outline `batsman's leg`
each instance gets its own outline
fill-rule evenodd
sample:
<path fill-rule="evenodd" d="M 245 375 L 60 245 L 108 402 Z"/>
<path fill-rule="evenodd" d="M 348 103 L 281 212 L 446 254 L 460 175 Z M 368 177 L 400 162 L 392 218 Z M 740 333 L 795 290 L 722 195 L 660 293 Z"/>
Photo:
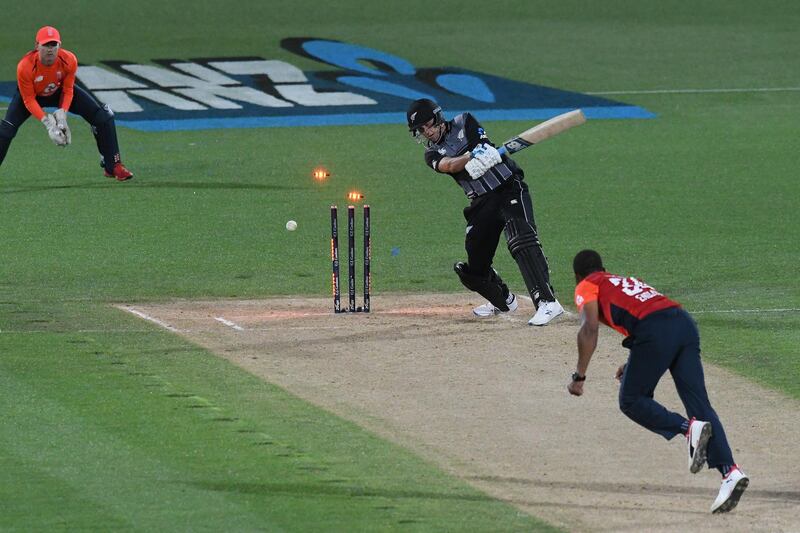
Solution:
<path fill-rule="evenodd" d="M 549 268 L 536 232 L 532 226 L 525 220 L 516 218 L 508 221 L 505 228 L 507 239 L 508 248 L 518 266 L 524 281 L 537 308 L 540 301 L 556 301 L 549 280 Z"/>
<path fill-rule="evenodd" d="M 489 199 L 479 199 L 463 210 L 467 224 L 465 239 L 465 248 L 468 258 L 466 263 L 460 261 L 453 266 L 463 286 L 481 295 L 499 310 L 505 312 L 509 311 L 507 300 L 509 296 L 509 290 L 498 274 L 492 267 L 492 263 L 502 230 L 502 221 L 498 219 L 497 208 Z"/>
<path fill-rule="evenodd" d="M 463 262 L 458 262 L 454 265 L 454 269 L 463 285 L 470 290 L 476 292 L 485 298 L 495 307 L 501 311 L 508 312 L 509 308 L 507 301 L 509 294 L 509 289 L 494 269 L 490 267 L 489 272 L 483 273 L 473 273 L 469 265 Z"/>

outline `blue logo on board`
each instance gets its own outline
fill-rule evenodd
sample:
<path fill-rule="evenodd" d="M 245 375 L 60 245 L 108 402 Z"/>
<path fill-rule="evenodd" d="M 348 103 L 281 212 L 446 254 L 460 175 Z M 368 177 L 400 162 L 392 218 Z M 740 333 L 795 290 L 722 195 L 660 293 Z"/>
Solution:
<path fill-rule="evenodd" d="M 642 108 L 600 97 L 520 82 L 454 67 L 418 68 L 403 58 L 378 50 L 344 42 L 312 38 L 286 38 L 280 44 L 285 50 L 329 66 L 326 70 L 304 71 L 287 61 L 256 57 L 204 58 L 188 60 L 153 60 L 150 65 L 118 61 L 102 61 L 103 66 L 80 65 L 77 75 L 78 83 L 115 111 L 118 124 L 145 131 L 288 126 L 311 126 L 404 123 L 406 110 L 411 100 L 424 97 L 436 100 L 450 116 L 465 111 L 473 112 L 483 120 L 543 120 L 572 109 L 581 108 L 588 118 L 653 118 L 653 114 Z M 16 83 L 0 83 L 0 99 L 8 101 L 16 89 Z"/>

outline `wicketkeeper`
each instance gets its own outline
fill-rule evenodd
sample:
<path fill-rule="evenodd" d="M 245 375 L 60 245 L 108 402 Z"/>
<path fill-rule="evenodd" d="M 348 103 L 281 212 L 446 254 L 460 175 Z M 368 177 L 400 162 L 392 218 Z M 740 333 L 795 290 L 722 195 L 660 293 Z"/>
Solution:
<path fill-rule="evenodd" d="M 465 246 L 468 261 L 455 263 L 454 268 L 464 287 L 476 292 L 488 300 L 486 304 L 476 307 L 473 311 L 477 317 L 487 317 L 515 311 L 519 306 L 516 297 L 508 288 L 492 265 L 501 234 L 505 232 L 509 251 L 517 263 L 537 312 L 527 323 L 541 327 L 563 313 L 563 308 L 557 300 L 550 282 L 548 263 L 541 246 L 534 218 L 531 197 L 521 168 L 509 157 L 498 152 L 477 120 L 469 113 L 463 113 L 446 122 L 438 104 L 428 99 L 420 99 L 413 102 L 407 112 L 408 129 L 418 141 L 425 144 L 425 161 L 434 171 L 449 174 L 462 189 L 471 202 L 463 211 L 466 222 Z"/>
<path fill-rule="evenodd" d="M 9 147 L 20 126 L 32 115 L 43 124 L 50 139 L 58 146 L 65 147 L 71 143 L 71 132 L 67 122 L 68 111 L 79 115 L 90 124 L 100 153 L 105 176 L 122 182 L 134 176 L 121 162 L 113 114 L 109 107 L 98 104 L 90 94 L 74 84 L 78 65 L 76 55 L 62 48 L 60 34 L 54 27 L 44 26 L 36 34 L 35 49 L 24 56 L 17 65 L 17 78 L 18 88 L 10 103 L 4 119 L 0 123 L 0 165 L 4 160 Z M 51 114 L 45 112 L 42 107 L 56 107 L 56 111 Z"/>

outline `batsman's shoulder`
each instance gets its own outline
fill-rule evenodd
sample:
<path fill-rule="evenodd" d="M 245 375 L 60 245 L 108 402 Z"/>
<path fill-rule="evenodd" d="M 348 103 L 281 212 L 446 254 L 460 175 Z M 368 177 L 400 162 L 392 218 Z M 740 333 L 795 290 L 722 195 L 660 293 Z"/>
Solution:
<path fill-rule="evenodd" d="M 462 119 L 465 125 L 480 127 L 480 124 L 478 120 L 472 113 L 467 111 L 461 114 Z"/>

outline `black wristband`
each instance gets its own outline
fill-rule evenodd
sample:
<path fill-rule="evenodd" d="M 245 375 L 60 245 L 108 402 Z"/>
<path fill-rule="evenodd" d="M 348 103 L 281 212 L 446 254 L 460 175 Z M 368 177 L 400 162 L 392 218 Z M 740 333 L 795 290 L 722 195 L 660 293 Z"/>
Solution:
<path fill-rule="evenodd" d="M 574 372 L 572 375 L 572 381 L 579 382 L 585 381 L 586 380 L 586 376 L 585 375 L 581 376 L 578 372 Z"/>

